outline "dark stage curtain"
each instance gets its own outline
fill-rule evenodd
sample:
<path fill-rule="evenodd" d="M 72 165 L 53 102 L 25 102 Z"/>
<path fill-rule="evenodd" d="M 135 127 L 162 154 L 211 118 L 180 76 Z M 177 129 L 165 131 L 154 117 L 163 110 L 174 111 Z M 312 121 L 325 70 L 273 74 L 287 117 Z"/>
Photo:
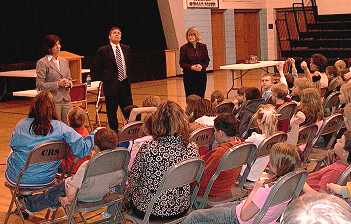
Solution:
<path fill-rule="evenodd" d="M 98 47 L 108 42 L 108 31 L 111 25 L 117 25 L 121 27 L 123 32 L 122 42 L 128 44 L 132 48 L 136 63 L 133 67 L 134 71 L 132 81 L 137 81 L 161 79 L 166 77 L 165 70 L 165 62 L 163 51 L 166 47 L 161 20 L 157 5 L 157 1 L 153 1 L 94 0 L 77 0 L 47 1 L 39 0 L 35 1 L 31 0 L 6 0 L 1 2 L 0 13 L 1 23 L 0 27 L 1 31 L 0 54 L 0 69 L 5 70 L 6 64 L 23 63 L 27 63 L 32 64 L 41 57 L 41 41 L 46 34 L 51 33 L 59 35 L 62 39 L 62 50 L 72 52 L 84 56 L 83 63 L 83 68 L 89 68 L 95 56 L 96 51 Z"/>

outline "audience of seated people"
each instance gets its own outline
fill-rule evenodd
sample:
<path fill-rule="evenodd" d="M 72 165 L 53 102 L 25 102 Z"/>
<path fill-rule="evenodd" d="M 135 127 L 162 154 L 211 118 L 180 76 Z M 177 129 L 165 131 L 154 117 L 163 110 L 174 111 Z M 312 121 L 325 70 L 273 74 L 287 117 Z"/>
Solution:
<path fill-rule="evenodd" d="M 194 224 L 203 223 L 216 224 L 214 223 L 223 224 L 252 223 L 258 213 L 263 206 L 276 180 L 280 177 L 288 173 L 293 171 L 300 166 L 300 159 L 295 146 L 284 143 L 278 143 L 273 145 L 269 156 L 269 165 L 271 174 L 268 179 L 263 177 L 258 180 L 247 198 L 240 202 L 225 203 L 208 209 L 201 209 L 191 212 L 182 223 L 185 224 Z M 286 202 L 270 207 L 262 219 L 260 223 L 265 224 L 274 223 L 280 216 L 290 201 L 286 201 Z"/>
<path fill-rule="evenodd" d="M 210 179 L 217 168 L 223 155 L 231 148 L 243 142 L 249 142 L 259 146 L 262 141 L 279 131 L 288 131 L 288 143 L 279 143 L 273 146 L 269 156 L 258 158 L 252 167 L 247 180 L 253 182 L 253 187 L 247 199 L 241 202 L 227 204 L 209 209 L 193 211 L 182 223 L 251 223 L 264 204 L 272 186 L 278 177 L 282 176 L 298 167 L 299 156 L 306 146 L 296 147 L 299 127 L 315 124 L 321 127 L 324 115 L 323 103 L 330 92 L 340 89 L 340 104 L 345 105 L 343 112 L 347 130 L 332 148 L 337 160 L 333 163 L 313 173 L 309 173 L 304 189 L 305 194 L 290 205 L 282 217 L 283 223 L 293 223 L 286 221 L 295 219 L 296 206 L 302 207 L 300 200 L 304 200 L 312 193 L 330 191 L 343 197 L 351 197 L 347 187 L 351 188 L 351 183 L 346 186 L 335 185 L 336 180 L 349 164 L 349 151 L 351 147 L 350 129 L 351 111 L 351 87 L 350 83 L 351 73 L 345 62 L 340 60 L 335 63 L 335 67 L 327 67 L 327 59 L 322 55 L 316 54 L 311 57 L 311 64 L 300 63 L 305 74 L 297 74 L 294 58 L 285 63 L 292 67 L 292 75 L 284 74 L 282 64 L 277 66 L 280 76 L 275 79 L 270 75 L 264 75 L 261 80 L 262 90 L 262 99 L 259 89 L 254 87 L 242 87 L 233 101 L 235 106 L 232 114 L 215 114 L 215 106 L 225 100 L 222 92 L 217 90 L 211 94 L 211 101 L 195 95 L 187 96 L 185 112 L 177 103 L 169 101 L 161 103 L 159 96 L 149 96 L 144 99 L 143 107 L 158 107 L 156 111 L 136 120 L 144 120 L 143 130 L 146 136 L 135 141 L 131 148 L 130 172 L 128 176 L 128 188 L 129 206 L 138 216 L 142 217 L 164 174 L 169 167 L 187 159 L 199 157 L 199 151 L 205 163 L 205 170 L 201 180 L 199 195 L 202 195 Z M 50 190 L 46 195 L 24 196 L 23 201 L 29 211 L 36 211 L 49 207 L 70 204 L 74 192 L 80 187 L 89 156 L 94 144 L 94 136 L 89 134 L 84 127 L 85 112 L 74 107 L 69 114 L 70 127 L 56 120 L 54 105 L 50 93 L 42 92 L 37 97 L 31 108 L 28 118 L 20 121 L 14 130 L 10 144 L 12 151 L 7 161 L 6 177 L 8 181 L 14 183 L 21 167 L 25 162 L 30 151 L 41 143 L 54 140 L 63 140 L 68 143 L 72 151 L 70 155 L 71 160 L 62 162 L 64 167 L 72 167 L 73 176 L 66 180 L 66 184 Z M 163 219 L 183 216 L 188 211 L 190 200 L 190 185 L 179 188 L 170 189 L 157 200 L 152 212 L 151 219 Z M 23 178 L 22 185 L 26 186 L 45 185 L 53 180 L 60 164 L 59 162 L 35 165 L 27 170 Z M 245 167 L 222 172 L 215 182 L 209 195 L 212 198 L 227 198 L 231 193 L 231 187 Z M 213 126 L 215 130 L 215 143 L 211 151 L 204 152 L 197 148 L 196 144 L 189 142 L 190 132 L 203 126 Z M 95 144 L 102 150 L 116 146 L 117 135 L 104 128 L 95 133 Z M 292 100 L 298 103 L 297 111 L 291 119 L 289 128 L 289 121 L 278 121 L 277 109 L 283 104 Z M 287 206 L 287 202 L 268 209 L 261 223 L 271 223 L 277 220 Z M 81 201 L 100 200 L 108 191 L 103 186 L 91 185 L 89 191 Z M 247 139 L 241 139 L 252 117 L 255 117 L 258 128 L 257 132 L 249 133 Z M 273 174 L 268 180 L 260 179 L 266 168 Z M 125 109 L 131 111 L 137 105 L 131 105 Z M 292 86 L 289 94 L 287 82 Z M 115 144 L 109 144 L 116 136 Z M 121 175 L 110 179 L 122 179 Z M 311 209 L 306 205 L 305 210 Z"/>
<path fill-rule="evenodd" d="M 347 130 L 341 138 L 337 140 L 337 143 L 335 144 L 332 152 L 336 155 L 336 161 L 328 166 L 324 167 L 317 171 L 309 174 L 304 188 L 304 192 L 326 191 L 326 185 L 329 183 L 336 183 L 339 177 L 346 169 L 351 163 L 351 152 L 350 154 L 351 148 L 351 129 L 347 129 Z M 351 128 L 351 104 L 349 104 L 345 107 L 344 116 L 344 121 L 347 128 Z"/>
<path fill-rule="evenodd" d="M 164 173 L 172 166 L 184 160 L 199 157 L 198 149 L 194 143 L 189 143 L 189 126 L 188 119 L 183 109 L 173 101 L 168 101 L 161 104 L 157 110 L 152 116 L 152 121 L 150 133 L 153 139 L 142 144 L 132 165 L 128 180 L 128 190 L 130 197 L 130 203 L 134 212 L 142 218 L 151 199 L 156 192 L 162 179 Z M 186 213 L 190 205 L 190 186 L 186 185 L 179 188 L 170 189 L 163 193 L 156 202 L 153 209 L 151 218 L 167 218 L 181 216 Z"/>
<path fill-rule="evenodd" d="M 36 97 L 32 104 L 27 118 L 22 119 L 16 126 L 13 131 L 10 142 L 10 146 L 12 151 L 7 160 L 7 164 L 5 176 L 9 182 L 15 184 L 18 176 L 22 168 L 26 162 L 29 154 L 36 146 L 49 141 L 63 141 L 67 142 L 75 156 L 82 157 L 89 155 L 94 144 L 94 136 L 90 135 L 83 137 L 72 128 L 57 119 L 55 107 L 51 93 L 42 91 Z M 35 164 L 29 167 L 23 175 L 21 179 L 20 186 L 41 186 L 46 185 L 55 180 L 55 177 L 61 161 L 54 162 L 45 164 Z"/>
<path fill-rule="evenodd" d="M 84 161 L 75 175 L 67 178 L 61 183 L 51 188 L 46 192 L 42 194 L 23 196 L 22 199 L 26 208 L 31 212 L 36 212 L 48 208 L 55 208 L 59 206 L 66 206 L 72 203 L 75 197 L 77 190 L 81 188 L 83 180 L 87 167 L 89 161 Z M 115 186 L 122 182 L 123 178 L 123 171 L 115 171 L 117 172 L 94 176 L 85 183 L 84 186 L 80 191 L 78 196 L 78 200 L 84 202 L 94 202 L 102 200 L 105 195 L 111 190 L 109 186 Z M 116 146 L 118 137 L 114 131 L 106 128 L 100 128 L 95 135 L 95 146 L 92 152 L 92 158 L 101 151 L 114 149 Z"/>
<path fill-rule="evenodd" d="M 225 153 L 233 147 L 241 143 L 242 142 L 238 135 L 237 128 L 238 130 L 238 122 L 233 114 L 227 113 L 219 114 L 214 121 L 215 134 L 215 138 L 217 145 L 200 158 L 205 161 L 205 170 L 201 179 L 200 187 L 199 191 L 199 195 L 203 195 L 208 184 L 211 178 L 217 169 L 221 159 Z M 231 188 L 240 174 L 241 167 L 229 170 L 221 172 L 221 173 L 215 181 L 209 194 L 209 197 L 215 198 L 220 200 L 227 198 L 231 196 Z"/>

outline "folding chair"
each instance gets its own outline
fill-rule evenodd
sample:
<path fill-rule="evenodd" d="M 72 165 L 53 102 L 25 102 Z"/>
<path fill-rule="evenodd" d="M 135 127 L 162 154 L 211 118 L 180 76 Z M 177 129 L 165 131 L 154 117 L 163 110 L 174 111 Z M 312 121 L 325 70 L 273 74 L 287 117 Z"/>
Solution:
<path fill-rule="evenodd" d="M 276 133 L 262 141 L 257 148 L 256 157 L 257 158 L 267 156 L 270 154 L 270 150 L 274 144 L 282 142 L 285 142 L 287 139 L 287 133 L 282 132 L 278 132 Z"/>
<path fill-rule="evenodd" d="M 189 140 L 191 142 L 195 142 L 199 148 L 202 147 L 206 147 L 210 150 L 214 141 L 214 128 L 212 127 L 206 127 L 195 130 L 191 134 Z"/>
<path fill-rule="evenodd" d="M 324 105 L 324 109 L 325 117 L 328 116 L 329 116 L 334 113 L 339 106 L 340 102 L 339 97 L 340 93 L 339 91 L 335 91 L 335 92 L 330 93 L 328 97 L 325 100 Z"/>
<path fill-rule="evenodd" d="M 241 137 L 244 139 L 246 139 L 251 135 L 253 131 L 255 131 L 259 132 L 259 129 L 256 121 L 256 117 L 257 116 L 253 115 L 250 120 L 248 124 L 247 128 L 244 132 Z"/>
<path fill-rule="evenodd" d="M 308 157 L 308 160 L 317 162 L 317 164 L 314 170 L 318 170 L 323 164 L 328 166 L 328 162 L 327 160 L 332 152 L 332 148 L 336 140 L 337 135 L 339 131 L 342 127 L 344 122 L 343 115 L 341 114 L 334 114 L 324 119 L 323 123 L 317 135 L 313 141 L 313 143 L 312 150 Z M 331 135 L 330 139 L 326 145 L 326 147 L 318 148 L 314 146 L 314 145 L 320 137 Z"/>
<path fill-rule="evenodd" d="M 301 155 L 301 160 L 303 163 L 306 162 L 308 157 L 312 150 L 312 147 L 313 141 L 318 131 L 318 126 L 315 124 L 311 124 L 313 125 L 304 126 L 300 128 L 299 129 L 298 137 L 297 146 L 300 146 L 305 145 L 305 147 L 302 154 Z"/>
<path fill-rule="evenodd" d="M 277 109 L 277 113 L 281 116 L 278 117 L 279 120 L 284 120 L 288 119 L 290 122 L 290 120 L 294 114 L 296 110 L 297 104 L 294 102 L 287 102 L 283 104 Z"/>
<path fill-rule="evenodd" d="M 232 113 L 235 105 L 234 104 L 233 102 L 223 102 L 221 103 L 215 107 L 216 114 L 217 113 Z"/>
<path fill-rule="evenodd" d="M 345 186 L 348 181 L 350 181 L 351 177 L 350 175 L 351 173 L 351 165 L 349 165 L 346 169 L 339 177 L 337 181 L 337 184 L 340 185 Z"/>
<path fill-rule="evenodd" d="M 257 158 L 266 157 L 264 156 L 269 156 L 272 146 L 277 143 L 284 142 L 287 140 L 287 133 L 283 132 L 277 132 L 277 133 L 265 139 L 261 142 L 257 148 L 255 159 L 255 162 Z M 244 184 L 245 189 L 251 190 L 253 186 L 253 183 L 248 183 Z M 254 166 L 254 164 L 253 162 L 252 166 Z"/>
<path fill-rule="evenodd" d="M 256 145 L 251 143 L 244 143 L 233 147 L 224 154 L 215 172 L 208 183 L 205 192 L 203 196 L 197 198 L 197 201 L 200 202 L 199 208 L 204 208 L 208 205 L 211 207 L 215 205 L 227 202 L 232 201 L 238 200 L 246 196 L 248 192 L 244 190 L 243 186 L 244 186 L 252 165 L 255 159 L 255 153 L 257 149 Z M 220 201 L 214 201 L 209 198 L 209 194 L 215 181 L 222 172 L 227 170 L 241 167 L 241 166 L 245 164 L 247 165 L 243 175 L 239 179 L 238 183 L 235 187 L 234 192 L 238 192 L 238 193 L 227 199 Z"/>
<path fill-rule="evenodd" d="M 121 128 L 118 133 L 118 138 L 119 136 L 118 142 L 120 143 L 128 141 L 133 141 L 138 138 L 143 137 L 142 129 L 144 122 L 138 121 L 133 121 L 135 122 L 128 123 Z"/>
<path fill-rule="evenodd" d="M 99 126 L 101 126 L 101 122 L 100 118 L 99 113 L 106 113 L 106 111 L 102 111 L 103 106 L 105 103 L 105 97 L 103 91 L 103 82 L 100 82 L 98 88 L 97 97 L 95 105 L 95 116 L 96 124 Z"/>
<path fill-rule="evenodd" d="M 154 113 L 157 109 L 156 107 L 141 107 L 137 108 L 133 108 L 129 116 L 128 123 L 131 122 L 136 121 L 136 117 L 140 114 L 150 114 Z"/>
<path fill-rule="evenodd" d="M 123 179 L 121 184 L 117 184 L 109 188 L 113 189 L 112 188 L 120 185 L 124 190 L 127 179 L 128 165 L 130 157 L 129 150 L 122 148 L 117 148 L 113 150 L 108 150 L 101 152 L 92 158 L 88 163 L 87 168 L 82 181 L 82 186 L 90 181 L 94 178 L 97 178 L 110 173 L 114 173 L 120 171 L 124 173 Z M 123 192 L 121 193 L 111 192 L 105 196 L 102 200 L 95 202 L 85 202 L 79 201 L 79 196 L 81 192 L 81 189 L 78 189 L 75 195 L 73 202 L 68 206 L 64 208 L 66 214 L 68 218 L 68 224 L 74 224 L 75 222 L 74 215 L 78 213 L 80 217 L 84 223 L 88 223 L 86 218 L 83 216 L 83 212 L 85 213 L 95 211 L 102 208 L 118 203 L 122 203 L 123 199 L 124 199 Z M 112 213 L 110 218 L 97 221 L 100 222 L 106 222 L 109 220 L 117 222 L 116 221 L 118 215 L 122 219 L 122 212 L 117 209 L 113 215 Z"/>
<path fill-rule="evenodd" d="M 181 223 L 185 216 L 174 220 L 163 221 L 157 222 L 150 222 L 149 219 L 154 205 L 156 201 L 160 196 L 164 192 L 169 189 L 183 186 L 187 184 L 196 183 L 192 189 L 190 205 L 188 213 L 190 213 L 198 192 L 200 180 L 204 170 L 204 161 L 200 159 L 190 159 L 179 163 L 169 168 L 167 172 L 165 173 L 159 186 L 155 194 L 152 198 L 148 206 L 143 219 L 144 220 L 138 219 L 130 210 L 126 216 L 126 218 L 136 223 L 148 224 L 149 223 L 164 223 L 170 224 Z"/>
<path fill-rule="evenodd" d="M 85 83 L 81 84 L 78 84 L 71 87 L 70 92 L 71 102 L 73 106 L 77 106 L 76 105 L 82 108 L 85 112 L 87 116 L 89 124 L 90 130 L 92 130 L 92 126 L 90 120 L 88 110 L 87 89 L 87 84 Z"/>
<path fill-rule="evenodd" d="M 279 178 L 275 184 L 271 188 L 271 190 L 263 206 L 260 210 L 258 214 L 256 214 L 253 223 L 260 223 L 262 219 L 266 214 L 269 208 L 282 203 L 293 200 L 299 196 L 303 188 L 305 181 L 307 177 L 307 172 L 303 170 L 298 170 L 289 173 Z"/>
<path fill-rule="evenodd" d="M 36 164 L 43 163 L 47 163 L 61 160 L 65 158 L 70 147 L 65 142 L 59 141 L 53 141 L 51 142 L 47 142 L 39 145 L 34 148 L 29 154 L 26 162 L 24 166 L 21 170 L 18 176 L 15 184 L 8 181 L 5 182 L 5 186 L 8 187 L 11 192 L 12 198 L 5 219 L 4 223 L 7 224 L 9 219 L 10 215 L 16 212 L 19 214 L 23 224 L 25 222 L 22 212 L 20 210 L 20 203 L 18 197 L 22 195 L 32 195 L 30 194 L 45 192 L 48 188 L 52 187 L 57 183 L 55 179 L 51 182 L 47 184 L 42 186 L 32 187 L 22 187 L 20 183 L 23 175 L 30 166 Z M 15 202 L 16 209 L 13 212 L 12 209 Z"/>

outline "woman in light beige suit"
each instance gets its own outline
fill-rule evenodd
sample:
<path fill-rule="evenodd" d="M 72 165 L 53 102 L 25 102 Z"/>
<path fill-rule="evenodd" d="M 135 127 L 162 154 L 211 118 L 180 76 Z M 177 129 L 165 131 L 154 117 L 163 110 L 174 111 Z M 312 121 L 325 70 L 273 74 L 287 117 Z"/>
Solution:
<path fill-rule="evenodd" d="M 59 55 L 61 47 L 60 40 L 59 36 L 51 34 L 45 36 L 43 43 L 43 48 L 45 56 L 37 61 L 36 70 L 37 75 L 36 84 L 38 90 L 41 91 L 46 90 L 52 93 L 54 102 L 56 107 L 57 114 L 59 119 L 66 123 L 67 123 L 67 114 L 71 107 L 70 100 L 71 102 L 69 91 L 72 86 L 71 75 L 69 66 L 69 62 L 65 59 L 60 57 Z"/>

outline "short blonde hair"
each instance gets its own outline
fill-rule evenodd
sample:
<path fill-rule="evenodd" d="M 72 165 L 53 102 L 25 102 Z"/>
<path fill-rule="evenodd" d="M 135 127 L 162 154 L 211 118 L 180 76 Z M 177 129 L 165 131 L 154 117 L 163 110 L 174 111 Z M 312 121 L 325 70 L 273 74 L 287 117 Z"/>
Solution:
<path fill-rule="evenodd" d="M 306 193 L 301 196 L 290 203 L 282 215 L 280 222 L 282 224 L 340 224 L 349 223 L 351 219 L 351 209 L 347 202 L 340 198 L 330 194 L 324 193 Z"/>
<path fill-rule="evenodd" d="M 68 116 L 68 122 L 70 127 L 75 128 L 79 128 L 84 126 L 86 119 L 85 111 L 81 108 L 79 107 L 73 107 L 69 112 L 67 116 Z"/>
<path fill-rule="evenodd" d="M 194 35 L 196 40 L 196 42 L 200 41 L 200 34 L 196 27 L 191 27 L 187 29 L 186 34 L 186 40 L 189 41 L 188 36 L 190 35 Z"/>

